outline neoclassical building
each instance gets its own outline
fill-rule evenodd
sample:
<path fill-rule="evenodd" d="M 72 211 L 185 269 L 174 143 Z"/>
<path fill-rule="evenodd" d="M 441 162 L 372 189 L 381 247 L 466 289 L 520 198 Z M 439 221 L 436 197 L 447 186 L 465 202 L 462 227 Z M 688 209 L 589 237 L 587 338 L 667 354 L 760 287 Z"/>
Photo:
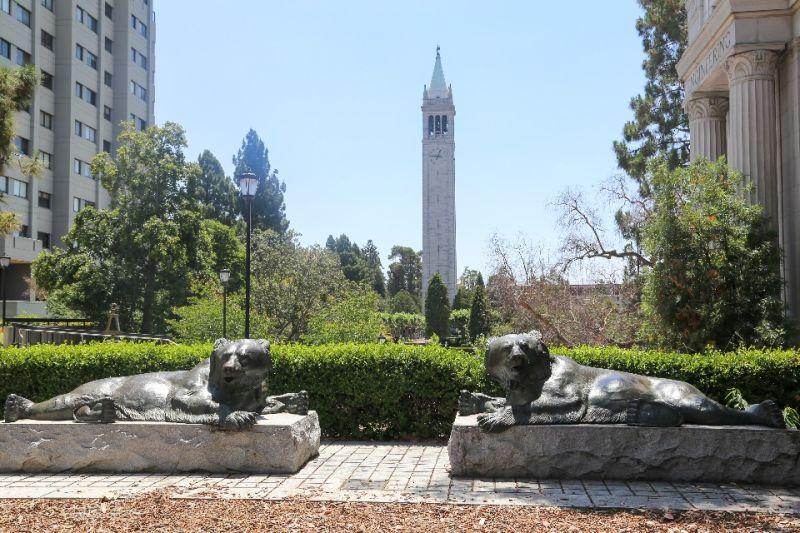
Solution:
<path fill-rule="evenodd" d="M 685 107 L 689 119 L 692 159 L 703 157 L 713 160 L 725 154 L 731 166 L 746 175 L 753 185 L 751 200 L 760 203 L 774 222 L 785 257 L 783 268 L 787 284 L 785 296 L 790 314 L 795 318 L 800 317 L 800 53 L 800 0 L 686 0 L 688 16 L 688 46 L 677 67 L 685 89 Z"/>

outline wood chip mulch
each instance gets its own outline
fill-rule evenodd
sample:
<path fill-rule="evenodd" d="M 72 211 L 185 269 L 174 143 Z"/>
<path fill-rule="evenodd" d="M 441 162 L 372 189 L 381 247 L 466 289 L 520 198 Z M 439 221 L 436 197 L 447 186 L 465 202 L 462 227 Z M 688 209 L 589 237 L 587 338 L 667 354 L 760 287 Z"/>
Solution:
<path fill-rule="evenodd" d="M 721 531 L 800 531 L 800 517 L 758 514 L 696 511 L 677 512 L 583 510 L 502 506 L 469 506 L 422 504 L 333 503 L 296 500 L 270 501 L 248 500 L 188 500 L 172 499 L 163 491 L 130 499 L 104 500 L 0 500 L 0 531 L 207 531 L 432 531 L 436 533 L 447 531 L 573 531 L 577 532 L 624 531 L 716 532 Z"/>

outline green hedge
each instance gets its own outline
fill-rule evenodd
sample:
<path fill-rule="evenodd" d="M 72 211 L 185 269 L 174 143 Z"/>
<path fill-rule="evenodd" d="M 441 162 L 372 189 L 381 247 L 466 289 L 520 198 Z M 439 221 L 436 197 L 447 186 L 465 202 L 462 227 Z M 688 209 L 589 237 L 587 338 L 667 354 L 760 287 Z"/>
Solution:
<path fill-rule="evenodd" d="M 272 388 L 275 394 L 303 389 L 310 391 L 312 407 L 319 412 L 323 433 L 329 437 L 352 438 L 444 437 L 448 434 L 456 408 L 458 394 L 461 389 L 480 390 L 496 394 L 500 393 L 485 375 L 481 358 L 459 350 L 450 350 L 437 346 L 418 347 L 388 343 L 364 345 L 276 345 L 272 349 L 275 366 Z M 800 386 L 800 353 L 792 351 L 748 351 L 694 355 L 619 349 L 582 347 L 570 350 L 554 349 L 555 353 L 569 355 L 581 363 L 688 381 L 717 399 L 721 399 L 728 388 L 737 387 L 750 402 L 772 397 L 784 405 L 798 406 Z M 105 343 L 76 346 L 41 345 L 29 348 L 0 350 L 0 399 L 13 392 L 38 401 L 70 390 L 83 382 L 115 375 L 127 375 L 159 370 L 186 369 L 209 355 L 209 344 L 171 346 L 143 344 Z"/>

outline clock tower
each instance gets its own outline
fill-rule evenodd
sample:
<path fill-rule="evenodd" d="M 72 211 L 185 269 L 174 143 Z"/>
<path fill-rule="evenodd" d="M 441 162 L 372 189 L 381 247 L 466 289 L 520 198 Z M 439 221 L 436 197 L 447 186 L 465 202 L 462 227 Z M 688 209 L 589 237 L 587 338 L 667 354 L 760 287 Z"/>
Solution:
<path fill-rule="evenodd" d="M 455 124 L 455 109 L 452 97 L 452 88 L 445 83 L 439 47 L 438 46 L 430 86 L 424 87 L 422 107 L 422 164 L 423 260 L 422 292 L 423 304 L 430 279 L 438 273 L 446 285 L 450 302 L 454 299 L 457 287 L 456 239 L 454 134 Z"/>

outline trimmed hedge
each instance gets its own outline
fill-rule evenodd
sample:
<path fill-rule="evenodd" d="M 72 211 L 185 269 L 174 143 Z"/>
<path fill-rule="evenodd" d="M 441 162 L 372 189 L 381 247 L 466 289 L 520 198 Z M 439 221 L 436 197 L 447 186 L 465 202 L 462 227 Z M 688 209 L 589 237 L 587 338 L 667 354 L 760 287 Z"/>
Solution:
<path fill-rule="evenodd" d="M 328 437 L 381 439 L 402 437 L 437 438 L 448 435 L 455 412 L 459 391 L 464 389 L 501 394 L 484 373 L 482 358 L 462 351 L 433 346 L 421 347 L 388 343 L 361 345 L 348 344 L 315 346 L 275 345 L 272 350 L 276 371 L 270 383 L 274 394 L 304 389 L 309 391 L 312 408 L 319 412 L 323 433 Z M 721 399 L 728 388 L 737 387 L 750 402 L 773 398 L 783 405 L 799 406 L 800 402 L 800 353 L 793 351 L 747 351 L 693 355 L 597 347 L 582 347 L 569 350 L 555 348 L 553 352 L 569 356 L 584 364 L 688 381 L 716 399 Z M 75 346 L 42 345 L 21 349 L 0 349 L 0 399 L 12 392 L 39 401 L 70 390 L 82 383 L 103 377 L 189 368 L 210 354 L 210 344 L 168 346 L 147 344 L 103 343 Z"/>

